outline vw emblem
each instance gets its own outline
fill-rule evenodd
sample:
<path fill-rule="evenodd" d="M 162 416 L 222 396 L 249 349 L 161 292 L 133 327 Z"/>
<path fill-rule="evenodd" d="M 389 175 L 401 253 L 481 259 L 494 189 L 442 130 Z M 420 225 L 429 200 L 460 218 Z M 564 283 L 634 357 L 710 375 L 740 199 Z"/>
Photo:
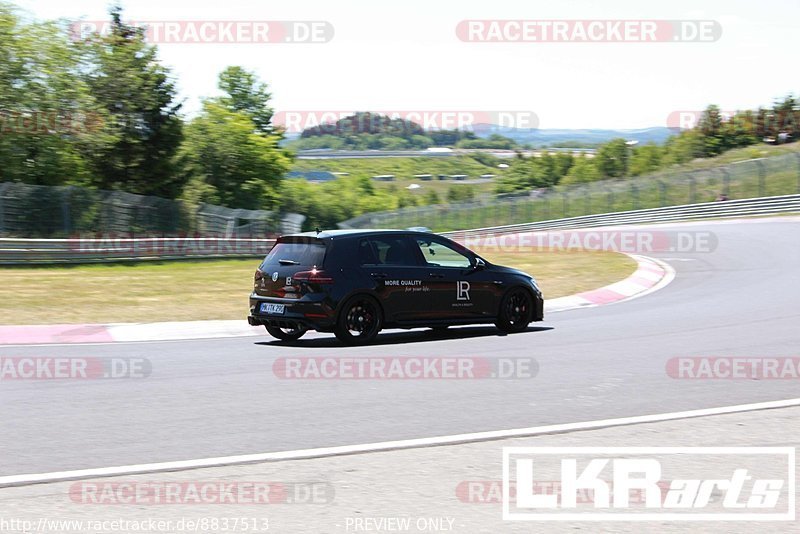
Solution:
<path fill-rule="evenodd" d="M 278 280 L 278 272 L 274 272 L 272 276 L 272 281 L 274 282 Z"/>

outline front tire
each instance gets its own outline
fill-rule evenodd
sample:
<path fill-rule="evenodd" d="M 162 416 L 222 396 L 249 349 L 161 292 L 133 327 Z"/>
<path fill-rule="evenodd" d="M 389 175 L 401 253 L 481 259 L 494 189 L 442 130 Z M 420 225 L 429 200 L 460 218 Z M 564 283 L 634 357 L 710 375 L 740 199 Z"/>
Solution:
<path fill-rule="evenodd" d="M 377 336 L 382 326 L 382 315 L 380 307 L 376 300 L 366 295 L 356 295 L 347 301 L 342 307 L 334 333 L 339 340 L 348 345 L 364 344 L 372 342 Z"/>
<path fill-rule="evenodd" d="M 306 332 L 307 330 L 300 328 L 293 329 L 270 326 L 266 326 L 266 329 L 270 335 L 282 341 L 295 341 L 302 337 Z"/>
<path fill-rule="evenodd" d="M 503 298 L 500 308 L 500 313 L 498 319 L 495 324 L 501 330 L 507 333 L 515 333 L 524 331 L 532 320 L 533 316 L 533 299 L 530 293 L 522 288 L 512 288 Z"/>

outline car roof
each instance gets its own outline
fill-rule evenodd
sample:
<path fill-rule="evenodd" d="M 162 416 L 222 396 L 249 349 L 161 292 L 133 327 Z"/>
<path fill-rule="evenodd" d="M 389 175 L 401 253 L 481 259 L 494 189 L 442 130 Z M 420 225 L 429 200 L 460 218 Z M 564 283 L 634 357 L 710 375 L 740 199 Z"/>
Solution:
<path fill-rule="evenodd" d="M 318 233 L 314 231 L 283 235 L 281 238 L 301 237 L 307 237 L 322 239 L 332 239 L 346 237 L 357 237 L 379 235 L 423 235 L 428 236 L 433 235 L 429 232 L 395 229 L 341 229 L 337 230 L 325 230 Z"/>

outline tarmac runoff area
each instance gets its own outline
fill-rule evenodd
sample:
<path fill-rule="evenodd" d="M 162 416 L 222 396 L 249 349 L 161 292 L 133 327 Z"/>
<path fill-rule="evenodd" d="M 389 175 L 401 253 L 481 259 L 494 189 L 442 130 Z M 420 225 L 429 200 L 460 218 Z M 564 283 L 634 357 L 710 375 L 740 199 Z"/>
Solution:
<path fill-rule="evenodd" d="M 222 532 L 221 522 L 248 521 L 251 532 L 307 533 L 388 532 L 446 532 L 471 533 L 522 532 L 724 532 L 729 533 L 798 532 L 798 524 L 793 521 L 676 521 L 658 520 L 645 522 L 531 521 L 503 521 L 501 504 L 503 447 L 796 447 L 800 441 L 800 407 L 788 407 L 511 439 L 235 466 L 209 468 L 4 488 L 0 490 L 1 532 L 15 532 L 13 526 L 33 525 L 32 532 L 91 532 L 91 525 L 113 532 L 182 532 Z M 132 504 L 122 504 L 121 484 L 142 488 L 170 485 L 180 488 L 170 504 L 155 504 L 153 493 Z M 196 504 L 187 488 L 217 487 L 221 484 L 239 484 L 238 502 Z M 703 479 L 722 479 L 718 463 L 689 456 L 675 460 L 678 469 Z M 763 465 L 760 474 L 786 478 L 786 465 L 778 463 Z M 259 499 L 258 486 L 269 488 Z M 713 493 L 711 501 L 723 499 L 719 492 Z M 216 531 L 211 525 L 218 520 Z"/>

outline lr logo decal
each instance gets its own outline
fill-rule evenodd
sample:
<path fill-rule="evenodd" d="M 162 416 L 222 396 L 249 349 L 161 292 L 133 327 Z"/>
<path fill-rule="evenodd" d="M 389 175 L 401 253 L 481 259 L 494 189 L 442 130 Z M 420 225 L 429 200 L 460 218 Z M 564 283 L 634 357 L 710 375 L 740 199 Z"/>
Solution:
<path fill-rule="evenodd" d="M 469 289 L 470 291 L 470 286 L 469 282 L 465 281 L 457 281 L 457 301 L 470 301 Z"/>

